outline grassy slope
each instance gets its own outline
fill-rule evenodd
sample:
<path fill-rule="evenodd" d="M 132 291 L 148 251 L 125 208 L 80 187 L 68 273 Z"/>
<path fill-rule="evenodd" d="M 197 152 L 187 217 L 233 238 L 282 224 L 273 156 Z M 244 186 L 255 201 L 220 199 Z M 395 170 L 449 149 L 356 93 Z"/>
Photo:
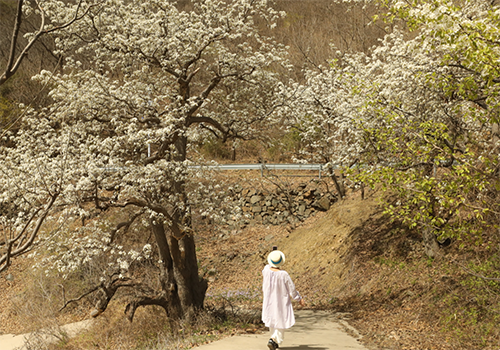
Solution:
<path fill-rule="evenodd" d="M 497 307 L 500 291 L 495 282 L 487 283 L 468 274 L 457 262 L 462 261 L 479 260 L 490 253 L 481 248 L 467 251 L 458 248 L 458 241 L 441 250 L 442 255 L 433 261 L 425 257 L 418 233 L 409 231 L 389 221 L 382 216 L 374 200 L 349 199 L 335 205 L 323 220 L 319 220 L 309 229 L 297 230 L 294 240 L 284 245 L 294 252 L 288 255 L 304 260 L 293 267 L 298 275 L 307 276 L 320 280 L 320 284 L 325 287 L 324 299 L 329 301 L 325 306 L 335 311 L 352 313 L 351 323 L 362 332 L 366 344 L 385 349 L 481 349 L 498 348 L 499 334 L 496 325 L 498 321 Z"/>
<path fill-rule="evenodd" d="M 363 200 L 354 196 L 335 204 L 327 213 L 318 215 L 294 230 L 269 227 L 253 227 L 223 241 L 212 241 L 213 249 L 207 244 L 201 244 L 200 258 L 203 269 L 216 271 L 216 278 L 210 285 L 209 293 L 214 296 L 242 294 L 251 291 L 258 294 L 260 287 L 260 271 L 265 262 L 265 257 L 272 245 L 277 245 L 286 254 L 287 260 L 285 267 L 295 281 L 298 289 L 307 299 L 308 307 L 331 310 L 349 318 L 349 322 L 361 332 L 365 344 L 376 349 L 488 349 L 498 344 L 499 334 L 496 328 L 497 318 L 494 310 L 488 310 L 488 305 L 498 302 L 498 289 L 478 284 L 454 262 L 461 258 L 467 259 L 471 252 L 459 251 L 455 244 L 442 249 L 442 256 L 434 261 L 425 258 L 418 233 L 408 231 L 389 221 L 382 214 L 377 200 L 373 197 Z M 254 300 L 248 304 L 258 309 L 260 300 Z"/>

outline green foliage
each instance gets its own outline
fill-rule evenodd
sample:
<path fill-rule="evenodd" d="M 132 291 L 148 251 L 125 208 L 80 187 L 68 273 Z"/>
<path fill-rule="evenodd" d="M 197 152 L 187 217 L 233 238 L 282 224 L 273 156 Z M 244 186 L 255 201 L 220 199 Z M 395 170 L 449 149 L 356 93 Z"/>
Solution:
<path fill-rule="evenodd" d="M 442 300 L 446 313 L 441 321 L 445 330 L 450 331 L 461 341 L 475 344 L 479 347 L 487 346 L 491 339 L 497 338 L 499 334 L 497 325 L 500 320 L 499 296 L 500 288 L 499 281 L 486 279 L 482 277 L 493 278 L 499 278 L 498 265 L 497 258 L 489 259 L 483 262 L 475 261 L 468 264 L 468 270 L 472 273 L 465 276 L 460 282 L 460 287 L 444 296 Z"/>
<path fill-rule="evenodd" d="M 471 144 L 471 148 L 462 153 L 446 147 L 446 143 L 451 137 L 445 124 L 424 122 L 400 125 L 401 134 L 394 131 L 398 129 L 393 125 L 399 121 L 390 114 L 384 117 L 387 122 L 388 127 L 383 126 L 377 130 L 365 130 L 372 135 L 376 135 L 376 149 L 390 155 L 390 163 L 362 172 L 358 179 L 373 186 L 381 184 L 383 189 L 394 193 L 399 200 L 386 203 L 386 213 L 395 219 L 400 220 L 412 228 L 429 225 L 443 237 L 451 237 L 463 239 L 462 235 L 468 232 L 479 240 L 484 229 L 492 226 L 487 220 L 495 205 L 479 194 L 495 190 L 496 182 L 492 182 L 489 175 L 498 164 L 498 159 L 489 159 L 482 164 L 490 166 L 485 177 L 485 171 L 480 169 L 471 161 L 477 158 L 476 152 L 470 150 L 478 146 Z M 402 143 L 406 147 L 399 147 Z M 456 139 L 458 135 L 452 135 Z M 412 137 L 407 135 L 417 135 Z"/>
<path fill-rule="evenodd" d="M 442 238 L 453 237 L 466 246 L 492 243 L 495 238 L 484 235 L 497 227 L 499 186 L 498 169 L 500 165 L 490 131 L 498 121 L 499 91 L 500 73 L 493 62 L 498 62 L 499 54 L 493 38 L 500 36 L 500 21 L 498 13 L 492 9 L 480 15 L 476 14 L 464 19 L 465 6 L 472 6 L 468 0 L 463 3 L 464 8 L 445 0 L 429 1 L 422 0 L 408 3 L 397 2 L 397 6 L 392 7 L 385 3 L 388 21 L 404 21 L 410 29 L 420 31 L 421 44 L 415 44 L 413 49 L 415 55 L 427 55 L 447 70 L 438 70 L 421 63 L 421 70 L 414 72 L 416 84 L 422 84 L 419 94 L 413 98 L 426 100 L 421 107 L 399 97 L 389 100 L 376 94 L 364 107 L 378 122 L 373 127 L 363 126 L 366 137 L 370 142 L 370 150 L 365 155 L 365 163 L 377 165 L 365 169 L 357 179 L 374 187 L 378 186 L 395 196 L 386 202 L 386 213 L 396 220 L 400 220 L 412 228 L 429 229 Z M 375 84 L 372 89 L 376 92 L 378 88 Z"/>

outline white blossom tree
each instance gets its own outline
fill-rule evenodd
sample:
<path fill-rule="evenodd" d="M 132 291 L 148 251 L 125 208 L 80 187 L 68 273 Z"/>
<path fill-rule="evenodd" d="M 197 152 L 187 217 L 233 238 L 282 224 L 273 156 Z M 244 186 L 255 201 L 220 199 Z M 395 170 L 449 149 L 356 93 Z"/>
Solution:
<path fill-rule="evenodd" d="M 281 14 L 274 11 L 262 0 L 239 0 L 233 1 L 205 0 L 193 2 L 191 10 L 181 10 L 173 3 L 160 0 L 133 1 L 107 0 L 90 9 L 85 17 L 56 34 L 57 54 L 65 56 L 64 72 L 54 75 L 44 72 L 36 78 L 51 83 L 53 104 L 41 110 L 28 110 L 20 133 L 4 135 L 14 146 L 1 148 L 0 198 L 3 240 L 1 244 L 0 271 L 9 266 L 12 258 L 27 251 L 38 241 L 44 242 L 45 250 L 55 255 L 45 263 L 66 274 L 91 259 L 106 259 L 108 263 L 98 286 L 90 291 L 101 291 L 96 314 L 103 312 L 118 289 L 127 288 L 135 291 L 125 311 L 131 321 L 138 306 L 153 305 L 162 306 L 171 319 L 189 318 L 202 307 L 207 284 L 199 275 L 190 211 L 198 194 L 192 192 L 198 183 L 195 176 L 188 170 L 190 142 L 210 132 L 224 139 L 249 137 L 267 123 L 277 105 L 276 94 L 278 65 L 286 64 L 284 47 L 258 34 L 256 20 L 271 26 Z M 147 237 L 140 237 L 136 250 L 127 250 L 119 244 L 119 235 L 143 225 L 151 230 L 156 252 L 152 252 Z M 141 262 L 149 259 L 158 268 L 157 282 L 145 281 L 137 272 Z M 44 11 L 69 17 L 72 13 L 58 1 L 46 1 Z"/>
<path fill-rule="evenodd" d="M 332 60 L 329 67 L 318 67 L 305 71 L 305 82 L 301 85 L 295 84 L 287 88 L 288 104 L 281 109 L 287 116 L 285 126 L 289 132 L 295 132 L 299 134 L 301 146 L 295 156 L 296 161 L 318 162 L 324 164 L 335 186 L 339 198 L 345 197 L 346 193 L 345 177 L 348 169 L 357 163 L 363 150 L 363 131 L 357 127 L 356 112 L 359 106 L 355 106 L 356 100 L 352 98 L 352 91 L 357 83 L 349 72 L 349 65 L 342 68 L 338 60 Z"/>

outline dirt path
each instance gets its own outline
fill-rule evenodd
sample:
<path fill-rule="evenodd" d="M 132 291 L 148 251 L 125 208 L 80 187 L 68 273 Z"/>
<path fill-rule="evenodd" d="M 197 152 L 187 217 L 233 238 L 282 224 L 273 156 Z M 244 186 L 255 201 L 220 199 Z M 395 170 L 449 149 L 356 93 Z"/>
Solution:
<path fill-rule="evenodd" d="M 318 311 L 306 310 L 295 310 L 296 324 L 292 328 L 285 333 L 285 339 L 280 349 L 285 350 L 366 350 L 355 338 L 347 334 L 343 326 L 331 313 Z M 267 332 L 263 334 L 251 335 L 240 335 L 227 338 L 209 344 L 194 348 L 196 350 L 267 350 L 267 342 L 269 338 L 269 334 Z"/>

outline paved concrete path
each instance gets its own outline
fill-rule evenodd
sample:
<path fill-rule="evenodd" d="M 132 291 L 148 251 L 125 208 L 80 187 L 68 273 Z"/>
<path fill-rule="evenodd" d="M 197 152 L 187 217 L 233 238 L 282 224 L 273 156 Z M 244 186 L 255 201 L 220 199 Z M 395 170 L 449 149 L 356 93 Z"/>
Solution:
<path fill-rule="evenodd" d="M 290 329 L 286 331 L 283 345 L 278 349 L 285 350 L 367 350 L 356 339 L 346 333 L 343 326 L 339 322 L 331 313 L 318 311 L 306 310 L 295 310 L 296 324 Z M 240 335 L 227 338 L 209 344 L 194 348 L 196 350 L 268 350 L 267 343 L 269 339 L 269 332 L 264 334 L 252 335 Z"/>
<path fill-rule="evenodd" d="M 0 350 L 26 349 L 25 344 L 26 339 L 29 338 L 30 334 L 24 334 L 18 335 L 7 334 L 3 335 L 0 335 Z M 60 327 L 60 331 L 64 332 L 70 337 L 74 337 L 77 333 L 90 326 L 92 320 L 86 320 L 78 322 L 69 324 Z M 45 336 L 45 339 L 51 339 L 51 336 Z"/>
<path fill-rule="evenodd" d="M 296 324 L 290 329 L 286 331 L 284 342 L 280 348 L 282 350 L 368 350 L 354 338 L 346 333 L 343 326 L 331 313 L 318 311 L 306 310 L 295 310 Z M 227 338 L 209 344 L 194 348 L 196 350 L 268 350 L 267 343 L 269 339 L 269 332 L 264 334 L 240 335 Z M 24 345 L 25 335 L 0 335 L 0 350 L 13 350 Z M 62 327 L 65 332 L 71 337 L 80 330 L 85 328 L 90 324 L 90 320 L 86 320 L 78 323 L 67 325 Z"/>

